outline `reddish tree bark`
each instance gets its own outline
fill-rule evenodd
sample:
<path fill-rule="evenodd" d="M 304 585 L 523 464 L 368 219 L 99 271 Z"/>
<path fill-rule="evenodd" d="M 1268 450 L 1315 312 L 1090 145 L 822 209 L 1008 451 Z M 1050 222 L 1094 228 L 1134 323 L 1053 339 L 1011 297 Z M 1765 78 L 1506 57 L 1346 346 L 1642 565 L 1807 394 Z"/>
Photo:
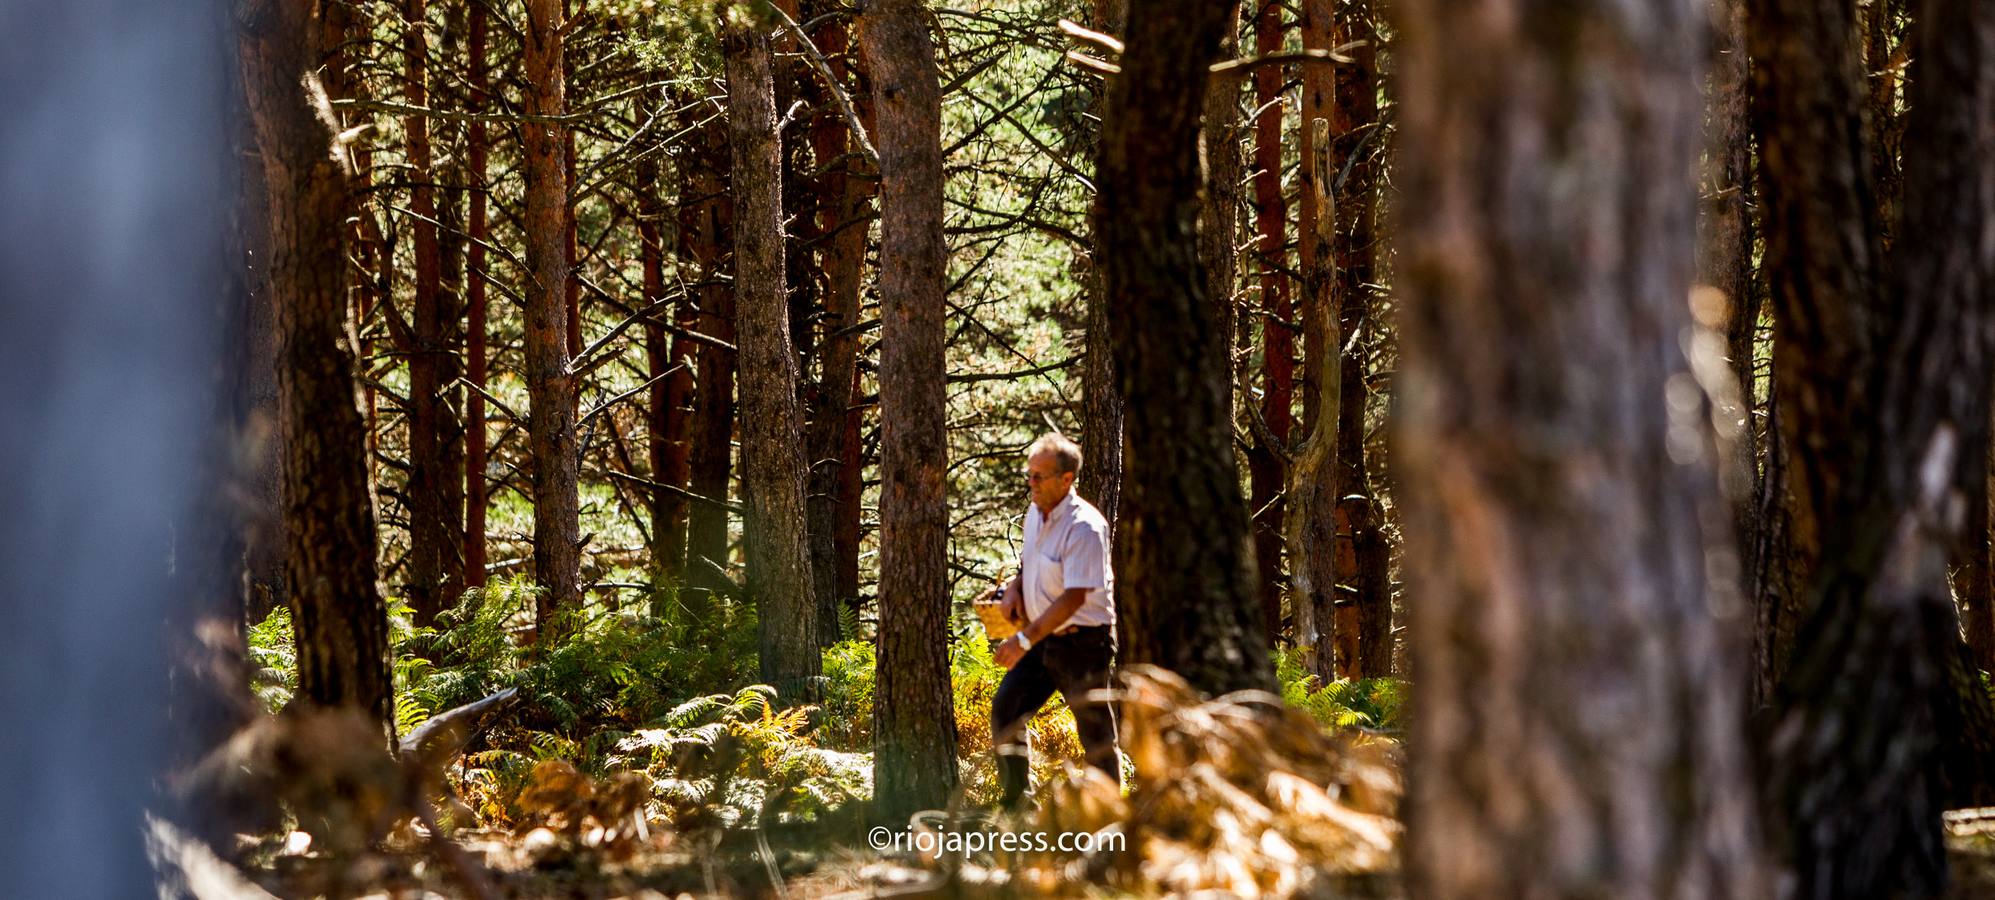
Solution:
<path fill-rule="evenodd" d="M 724 244 L 733 229 L 732 201 L 724 182 L 728 153 L 723 125 L 710 124 L 702 128 L 681 166 L 682 182 L 679 216 L 682 250 L 697 268 L 698 330 L 728 343 L 735 339 L 734 284 L 725 280 Z M 697 350 L 697 374 L 690 427 L 689 468 L 694 494 L 724 503 L 729 498 L 735 417 L 734 380 L 736 352 L 729 347 L 702 344 Z M 696 502 L 689 511 L 686 567 L 689 608 L 702 618 L 709 613 L 712 593 L 726 588 L 726 571 L 730 562 L 727 507 L 716 503 Z"/>
<path fill-rule="evenodd" d="M 1262 390 L 1258 414 L 1267 426 L 1248 453 L 1255 556 L 1265 630 L 1272 641 L 1280 638 L 1283 589 L 1284 505 L 1281 496 L 1285 481 L 1284 460 L 1293 418 L 1294 347 L 1293 308 L 1287 271 L 1287 205 L 1281 189 L 1283 120 L 1286 102 L 1281 91 L 1285 71 L 1279 66 L 1263 65 L 1254 71 L 1255 100 L 1254 203 L 1256 221 L 1259 300 L 1261 307 Z M 1286 28 L 1281 18 L 1283 6 L 1274 0 L 1264 0 L 1255 17 L 1255 52 L 1263 56 L 1281 51 Z"/>
<path fill-rule="evenodd" d="M 536 604 L 537 623 L 543 640 L 558 628 L 556 614 L 580 605 L 578 457 L 576 426 L 576 382 L 570 367 L 570 345 L 564 290 L 570 274 L 564 240 L 568 203 L 567 170 L 563 160 L 563 126 L 545 120 L 522 123 L 527 208 L 525 223 L 529 278 L 524 314 L 527 387 L 532 406 L 529 425 L 534 509 L 534 576 L 542 591 Z M 528 0 L 528 27 L 524 33 L 526 112 L 536 116 L 561 116 L 565 110 L 561 0 Z"/>
<path fill-rule="evenodd" d="M 687 408 L 693 385 L 690 342 L 668 334 L 662 312 L 650 316 L 643 326 L 649 383 L 646 416 L 648 432 L 647 447 L 650 479 L 673 490 L 654 488 L 649 491 L 650 530 L 653 579 L 658 584 L 678 582 L 683 578 L 688 507 L 689 503 L 683 492 L 689 487 L 690 475 L 687 436 Z M 639 235 L 644 307 L 661 301 L 665 295 L 663 242 L 659 226 L 668 213 L 660 193 L 658 165 L 654 159 L 639 162 L 637 231 Z M 692 297 L 680 296 L 671 315 L 675 322 L 683 319 L 684 308 L 693 306 Z"/>

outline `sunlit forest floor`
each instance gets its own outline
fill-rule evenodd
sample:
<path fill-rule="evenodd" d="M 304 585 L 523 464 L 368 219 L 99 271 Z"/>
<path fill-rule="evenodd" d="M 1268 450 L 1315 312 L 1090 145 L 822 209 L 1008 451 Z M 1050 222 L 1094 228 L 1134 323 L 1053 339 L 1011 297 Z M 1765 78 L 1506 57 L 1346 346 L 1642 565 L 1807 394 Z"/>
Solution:
<path fill-rule="evenodd" d="M 446 722 L 470 722 L 428 772 L 380 766 L 364 728 L 279 714 L 296 682 L 287 620 L 282 610 L 251 630 L 249 649 L 262 716 L 232 743 L 226 771 L 268 769 L 284 808 L 238 823 L 234 867 L 275 896 L 812 896 L 885 893 L 1123 894 L 1212 890 L 1241 895 L 1392 896 L 1399 830 L 1401 683 L 1392 680 L 1320 682 L 1297 652 L 1279 657 L 1281 694 L 1203 700 L 1171 674 L 1129 670 L 1121 724 L 1126 790 L 1083 768 L 1071 712 L 1053 702 L 1033 722 L 1035 808 L 1016 816 L 997 816 L 988 709 L 1003 672 L 966 609 L 952 651 L 960 787 L 949 808 L 921 815 L 915 831 L 961 842 L 1060 833 L 1123 841 L 1120 850 L 947 853 L 869 846 L 874 663 L 871 640 L 851 639 L 827 649 L 815 702 L 787 705 L 754 680 L 754 617 L 722 599 L 664 597 L 620 609 L 589 607 L 561 639 L 539 648 L 522 639 L 532 592 L 504 582 L 470 597 L 431 628 L 413 628 L 402 608 L 393 610 L 397 730 L 406 743 Z M 459 711 L 506 691 L 474 720 Z"/>

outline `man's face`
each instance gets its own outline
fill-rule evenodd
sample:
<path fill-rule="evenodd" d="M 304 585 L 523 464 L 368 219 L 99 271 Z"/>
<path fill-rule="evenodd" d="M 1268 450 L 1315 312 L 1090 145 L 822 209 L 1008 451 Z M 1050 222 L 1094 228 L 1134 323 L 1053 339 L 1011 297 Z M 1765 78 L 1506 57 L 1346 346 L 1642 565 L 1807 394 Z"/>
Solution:
<path fill-rule="evenodd" d="M 1042 510 L 1049 510 L 1067 495 L 1076 474 L 1060 471 L 1057 459 L 1051 451 L 1042 451 L 1028 458 L 1026 476 L 1032 501 Z"/>

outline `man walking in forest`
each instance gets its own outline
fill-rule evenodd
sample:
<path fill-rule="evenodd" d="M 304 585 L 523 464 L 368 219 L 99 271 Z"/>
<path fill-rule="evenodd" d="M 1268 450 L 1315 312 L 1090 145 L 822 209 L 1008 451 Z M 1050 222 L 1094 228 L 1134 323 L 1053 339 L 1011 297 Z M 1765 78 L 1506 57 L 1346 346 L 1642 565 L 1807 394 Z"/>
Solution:
<path fill-rule="evenodd" d="M 1116 649 L 1113 589 L 1107 521 L 1098 509 L 1071 490 L 1083 460 L 1079 446 L 1055 432 L 1040 437 L 1028 447 L 1026 474 L 1032 503 L 1026 512 L 1019 573 L 1001 588 L 1004 615 L 1021 628 L 996 649 L 994 659 L 1008 670 L 994 697 L 991 718 L 1003 806 L 1016 809 L 1028 785 L 1030 773 L 1026 723 L 1057 689 L 1073 711 L 1088 763 L 1120 784 L 1114 705 L 1099 693 L 1109 688 Z"/>

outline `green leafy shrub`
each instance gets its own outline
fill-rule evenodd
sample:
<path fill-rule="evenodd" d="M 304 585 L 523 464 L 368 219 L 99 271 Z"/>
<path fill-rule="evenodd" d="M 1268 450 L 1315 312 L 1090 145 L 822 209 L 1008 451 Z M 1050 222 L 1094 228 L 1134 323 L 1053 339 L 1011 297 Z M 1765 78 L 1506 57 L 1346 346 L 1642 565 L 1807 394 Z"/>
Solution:
<path fill-rule="evenodd" d="M 1306 711 L 1326 727 L 1359 727 L 1389 732 L 1400 731 L 1404 683 L 1397 679 L 1339 679 L 1326 684 L 1304 668 L 1304 649 L 1287 647 L 1277 654 L 1277 675 L 1284 701 Z"/>

